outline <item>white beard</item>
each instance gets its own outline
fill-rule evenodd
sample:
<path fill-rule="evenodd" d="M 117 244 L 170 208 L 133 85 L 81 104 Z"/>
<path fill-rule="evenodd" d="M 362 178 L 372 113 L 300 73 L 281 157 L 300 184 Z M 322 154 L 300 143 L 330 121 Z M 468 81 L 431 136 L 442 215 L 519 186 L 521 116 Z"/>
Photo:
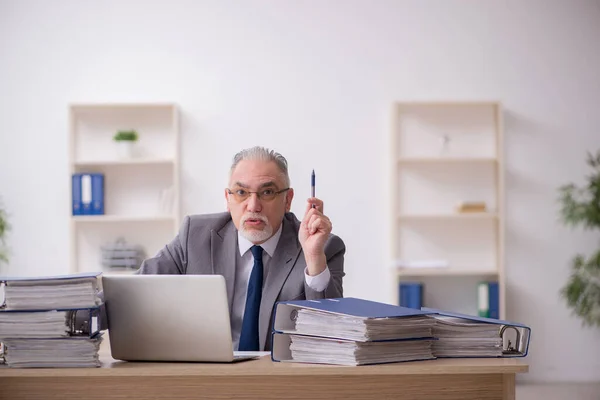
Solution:
<path fill-rule="evenodd" d="M 273 230 L 272 226 L 268 222 L 267 218 L 260 214 L 248 214 L 243 217 L 241 221 L 239 230 L 241 235 L 248 240 L 253 243 L 263 242 L 270 238 L 273 234 Z M 245 224 L 247 219 L 258 219 L 264 222 L 265 226 L 262 230 L 252 229 L 246 229 Z"/>

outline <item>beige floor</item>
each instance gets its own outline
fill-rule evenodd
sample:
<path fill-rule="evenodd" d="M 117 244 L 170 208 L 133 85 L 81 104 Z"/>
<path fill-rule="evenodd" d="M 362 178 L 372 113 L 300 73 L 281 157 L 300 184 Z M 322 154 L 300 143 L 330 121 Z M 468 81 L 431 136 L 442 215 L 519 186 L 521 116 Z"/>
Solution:
<path fill-rule="evenodd" d="M 532 384 L 524 383 L 516 385 L 516 400 L 600 400 L 600 382 L 596 383 L 582 383 Z"/>

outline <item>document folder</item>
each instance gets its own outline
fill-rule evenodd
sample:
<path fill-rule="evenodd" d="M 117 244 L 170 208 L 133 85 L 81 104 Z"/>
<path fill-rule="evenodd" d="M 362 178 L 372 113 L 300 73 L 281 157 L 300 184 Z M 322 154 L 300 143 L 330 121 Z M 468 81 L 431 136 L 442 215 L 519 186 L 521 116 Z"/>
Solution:
<path fill-rule="evenodd" d="M 357 365 L 431 359 L 432 327 L 436 320 L 430 317 L 431 312 L 354 298 L 334 298 L 332 299 L 288 301 L 275 304 L 274 316 L 272 354 L 272 361 L 304 362 L 349 365 Z"/>
<path fill-rule="evenodd" d="M 275 362 L 287 362 L 344 365 L 352 366 L 404 362 L 430 360 L 435 358 L 431 352 L 432 339 L 428 338 L 418 339 L 375 341 L 360 342 L 349 340 L 334 339 L 325 337 L 292 334 L 273 332 L 271 359 Z"/>
<path fill-rule="evenodd" d="M 355 317 L 366 321 L 384 318 L 398 318 L 421 317 L 434 314 L 436 312 L 398 306 L 361 299 L 348 297 L 349 298 L 334 298 L 318 300 L 309 300 L 287 301 L 279 302 L 275 305 L 274 316 L 274 330 L 285 333 L 301 333 L 296 331 L 296 321 L 299 310 L 304 309 L 318 311 L 330 316 L 332 320 L 338 317 Z"/>
<path fill-rule="evenodd" d="M 100 307 L 92 308 L 70 309 L 54 309 L 18 310 L 0 309 L 0 343 L 6 338 L 49 338 L 82 336 L 87 337 L 92 337 L 99 333 L 100 321 Z"/>
<path fill-rule="evenodd" d="M 434 318 L 437 315 L 441 316 L 461 319 L 476 323 L 485 324 L 496 325 L 498 329 L 498 335 L 502 342 L 502 349 L 501 354 L 497 357 L 523 357 L 527 356 L 528 352 L 531 334 L 531 328 L 523 324 L 509 321 L 491 318 L 475 316 L 452 312 L 444 311 L 432 308 L 422 307 L 421 310 L 433 313 Z M 468 334 L 469 328 L 465 327 L 462 334 Z M 514 336 L 513 340 L 510 339 L 509 332 L 514 332 Z M 471 357 L 478 357 L 477 354 Z"/>
<path fill-rule="evenodd" d="M 94 308 L 101 305 L 102 301 L 99 295 L 101 288 L 101 272 L 84 273 L 52 276 L 17 277 L 0 277 L 0 291 L 4 292 L 4 302 L 0 305 L 0 309 L 15 310 L 62 309 L 73 309 Z"/>

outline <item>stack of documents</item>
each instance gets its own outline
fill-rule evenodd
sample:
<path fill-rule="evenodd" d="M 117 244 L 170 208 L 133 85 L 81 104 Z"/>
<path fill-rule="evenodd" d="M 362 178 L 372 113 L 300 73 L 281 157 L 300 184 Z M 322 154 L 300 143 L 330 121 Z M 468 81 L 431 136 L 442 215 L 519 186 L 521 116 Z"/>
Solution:
<path fill-rule="evenodd" d="M 297 362 L 310 363 L 319 363 L 345 365 L 362 365 L 421 360 L 433 358 L 431 351 L 431 340 L 401 340 L 365 342 L 296 335 L 290 335 L 290 342 L 289 347 L 292 359 Z"/>
<path fill-rule="evenodd" d="M 7 278 L 3 280 L 4 286 L 4 296 L 5 308 L 13 310 L 23 310 L 36 309 L 41 307 L 51 309 L 80 308 L 89 308 L 98 306 L 101 302 L 99 295 L 99 282 L 97 274 L 76 274 L 56 277 L 30 278 Z"/>
<path fill-rule="evenodd" d="M 55 338 L 72 336 L 75 334 L 84 334 L 88 335 L 98 330 L 99 322 L 99 308 L 91 309 L 69 310 L 26 311 L 20 310 L 0 310 L 0 336 L 8 338 L 20 337 L 23 338 Z M 74 326 L 77 313 L 81 315 L 90 315 L 85 319 L 88 323 L 78 327 Z"/>
<path fill-rule="evenodd" d="M 102 341 L 102 337 L 99 335 L 93 338 L 84 337 L 37 339 L 3 339 L 6 348 L 4 356 L 6 362 L 10 367 L 19 368 L 54 367 L 64 368 L 71 367 L 97 367 L 101 366 L 98 355 L 99 347 Z"/>
<path fill-rule="evenodd" d="M 434 324 L 430 317 L 425 315 L 405 316 L 401 318 L 392 318 L 388 317 L 378 318 L 341 314 L 336 315 L 329 312 L 311 309 L 297 309 L 295 331 L 307 335 L 312 335 L 336 338 L 342 337 L 346 339 L 364 342 L 369 341 L 395 340 L 428 337 L 432 337 L 432 328 Z"/>
<path fill-rule="evenodd" d="M 500 357 L 503 353 L 503 340 L 499 333 L 499 326 L 494 324 L 479 322 L 462 318 L 439 315 L 435 315 L 436 324 L 433 330 L 434 335 L 438 340 L 434 341 L 433 346 L 433 354 L 437 357 Z"/>
<path fill-rule="evenodd" d="M 359 365 L 430 359 L 434 358 L 431 350 L 432 330 L 435 320 L 429 317 L 429 312 L 353 298 L 293 301 L 276 303 L 272 351 L 272 359 L 276 361 L 350 365 Z"/>
<path fill-rule="evenodd" d="M 436 323 L 433 329 L 436 340 L 433 345 L 433 352 L 436 357 L 525 357 L 528 352 L 531 328 L 523 324 L 499 319 L 475 316 L 423 307 L 422 310 L 433 312 Z"/>
<path fill-rule="evenodd" d="M 99 329 L 99 316 L 100 312 L 99 283 L 100 274 L 80 274 L 54 277 L 22 278 L 6 278 L 2 280 L 5 302 L 0 307 L 0 341 L 3 345 L 4 352 L 0 357 L 11 367 L 99 367 L 98 350 L 103 337 Z"/>

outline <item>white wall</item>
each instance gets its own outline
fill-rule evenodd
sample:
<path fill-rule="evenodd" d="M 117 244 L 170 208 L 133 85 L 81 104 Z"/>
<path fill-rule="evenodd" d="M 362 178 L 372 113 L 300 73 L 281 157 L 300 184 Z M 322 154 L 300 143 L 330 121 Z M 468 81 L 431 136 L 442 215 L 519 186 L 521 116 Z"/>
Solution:
<path fill-rule="evenodd" d="M 297 197 L 294 210 L 300 213 L 309 194 L 309 172 L 314 168 L 318 174 L 317 194 L 327 202 L 325 208 L 347 245 L 345 294 L 388 302 L 385 240 L 386 222 L 388 110 L 395 100 L 484 99 L 501 100 L 506 108 L 508 317 L 533 326 L 529 380 L 600 380 L 600 330 L 583 330 L 562 303 L 557 292 L 566 279 L 568 259 L 578 251 L 592 251 L 598 243 L 597 234 L 568 231 L 557 222 L 556 187 L 570 181 L 581 182 L 585 173 L 584 154 L 600 146 L 600 4 L 596 1 L 300 1 L 4 1 L 0 1 L 0 193 L 15 225 L 9 240 L 13 251 L 10 274 L 47 274 L 67 272 L 69 183 L 67 165 L 67 103 L 76 102 L 176 101 L 182 108 L 184 213 L 222 211 L 226 171 L 232 155 L 241 148 L 257 144 L 273 147 L 288 157 Z"/>

